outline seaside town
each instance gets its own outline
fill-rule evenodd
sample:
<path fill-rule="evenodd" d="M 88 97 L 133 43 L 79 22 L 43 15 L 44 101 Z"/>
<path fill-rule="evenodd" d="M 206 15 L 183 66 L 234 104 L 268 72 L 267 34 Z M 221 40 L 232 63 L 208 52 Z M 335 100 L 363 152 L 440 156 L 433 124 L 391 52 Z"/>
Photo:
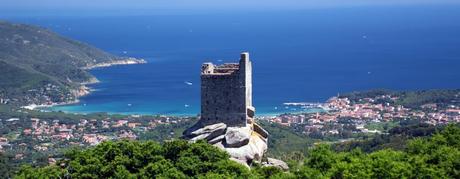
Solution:
<path fill-rule="evenodd" d="M 16 109 L 13 115 L 5 115 L 4 111 L 0 118 L 0 153 L 13 154 L 15 160 L 24 160 L 37 161 L 37 158 L 42 158 L 43 162 L 55 162 L 55 155 L 63 149 L 71 147 L 86 147 L 96 145 L 104 141 L 125 139 L 132 140 L 161 140 L 175 138 L 181 135 L 181 128 L 195 122 L 197 117 L 146 116 L 132 115 L 112 117 L 111 115 L 77 115 L 63 114 L 58 117 L 31 117 L 31 110 L 25 109 Z M 385 133 L 385 130 L 395 126 L 400 120 L 418 120 L 426 124 L 436 125 L 454 122 L 460 122 L 460 107 L 457 100 L 450 103 L 428 103 L 415 108 L 406 107 L 396 103 L 398 97 L 390 95 L 383 95 L 370 98 L 351 99 L 344 97 L 333 97 L 324 103 L 315 105 L 323 109 L 318 112 L 305 112 L 289 113 L 268 117 L 257 117 L 257 120 L 267 121 L 289 127 L 296 132 L 304 134 L 311 138 L 322 139 L 329 137 L 339 140 L 347 139 L 359 136 Z M 297 104 L 284 104 L 288 106 L 295 105 L 302 108 L 306 111 L 311 108 L 311 104 L 295 103 Z M 160 132 L 158 126 L 176 125 Z M 161 134 L 164 138 L 154 138 Z M 45 111 L 40 114 L 47 114 Z M 174 128 L 179 129 L 174 132 Z"/>
<path fill-rule="evenodd" d="M 78 119 L 68 119 L 65 117 L 62 119 L 43 118 L 35 117 L 30 118 L 26 117 L 15 117 L 3 119 L 0 118 L 0 153 L 14 154 L 13 158 L 18 161 L 23 160 L 37 160 L 37 158 L 44 158 L 52 163 L 55 159 L 48 156 L 53 156 L 65 148 L 94 146 L 104 141 L 111 140 L 138 140 L 142 138 L 148 139 L 148 131 L 154 131 L 157 126 L 165 124 L 182 124 L 195 118 L 191 117 L 146 116 L 134 115 L 125 116 L 121 118 L 113 119 L 108 115 L 103 119 L 94 119 L 90 117 Z M 168 133 L 164 134 L 168 139 L 182 134 L 177 134 L 167 131 Z M 25 111 L 18 110 L 18 112 L 28 113 Z"/>
<path fill-rule="evenodd" d="M 401 120 L 415 120 L 432 125 L 447 124 L 447 123 L 460 122 L 460 105 L 429 103 L 418 106 L 415 108 L 408 108 L 396 103 L 398 97 L 390 95 L 382 95 L 371 98 L 363 98 L 356 100 L 351 100 L 345 97 L 336 97 L 330 98 L 325 104 L 316 104 L 315 108 L 321 108 L 323 112 L 303 113 L 285 114 L 273 117 L 264 117 L 261 119 L 286 126 L 295 127 L 296 130 L 311 137 L 317 136 L 338 135 L 344 138 L 351 137 L 350 133 L 383 133 L 384 131 L 375 128 L 381 123 L 382 128 L 386 128 L 390 125 Z M 295 103 L 286 105 L 300 106 L 304 108 L 311 108 L 313 104 L 307 103 Z M 452 103 L 458 103 L 458 101 L 453 100 Z"/>
<path fill-rule="evenodd" d="M 35 87 L 37 88 L 30 89 L 22 93 L 16 91 L 7 93 L 6 91 L 0 91 L 0 104 L 16 105 L 25 104 L 51 104 L 57 101 L 75 101 L 75 96 L 69 91 L 61 85 L 57 85 L 53 83 L 48 83 L 41 86 Z"/>

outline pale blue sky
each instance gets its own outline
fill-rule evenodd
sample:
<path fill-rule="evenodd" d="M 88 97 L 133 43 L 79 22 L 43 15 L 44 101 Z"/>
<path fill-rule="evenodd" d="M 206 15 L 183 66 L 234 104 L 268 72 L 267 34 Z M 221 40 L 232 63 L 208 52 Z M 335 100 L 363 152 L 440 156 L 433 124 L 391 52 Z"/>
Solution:
<path fill-rule="evenodd" d="M 433 4 L 448 4 L 455 3 L 460 4 L 460 0 L 228 0 L 224 1 L 220 0 L 2 0 L 1 5 L 3 8 L 26 9 L 51 8 L 73 8 L 110 9 L 115 9 L 124 8 L 133 9 L 140 8 L 145 9 L 149 8 L 156 9 L 193 9 L 216 8 L 221 9 L 242 8 L 259 9 L 268 8 L 272 9 L 295 8 L 297 9 L 302 8 L 335 7 L 358 6 L 400 5 L 410 5 Z"/>
<path fill-rule="evenodd" d="M 158 14 L 179 14 L 225 12 L 248 11 L 287 10 L 298 10 L 324 8 L 339 8 L 377 6 L 406 6 L 429 5 L 451 5 L 453 4 L 460 5 L 460 0 L 225 0 L 227 1 L 219 0 L 0 0 L 0 17 L 17 16 L 26 16 L 49 15 L 53 16 L 76 15 L 80 16 L 107 15 L 124 15 L 128 14 L 133 15 Z"/>

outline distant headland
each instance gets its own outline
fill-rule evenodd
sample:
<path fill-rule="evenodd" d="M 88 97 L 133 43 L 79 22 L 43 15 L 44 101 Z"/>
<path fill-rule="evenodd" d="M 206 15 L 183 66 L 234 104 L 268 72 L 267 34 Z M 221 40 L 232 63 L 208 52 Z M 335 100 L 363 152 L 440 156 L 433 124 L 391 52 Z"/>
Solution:
<path fill-rule="evenodd" d="M 23 24 L 17 24 L 0 20 L 0 50 L 0 81 L 2 82 L 0 86 L 0 104 L 6 104 L 16 106 L 26 106 L 31 109 L 35 106 L 44 106 L 77 103 L 79 97 L 89 94 L 91 90 L 85 85 L 100 82 L 87 70 L 96 68 L 107 67 L 115 65 L 121 65 L 142 64 L 147 63 L 145 60 L 128 57 L 120 57 L 106 52 L 82 42 L 66 38 L 47 29 L 35 26 Z"/>
<path fill-rule="evenodd" d="M 108 62 L 104 62 L 95 64 L 85 67 L 81 68 L 87 70 L 96 68 L 100 68 L 113 66 L 120 65 L 128 65 L 139 64 L 143 64 L 147 63 L 147 61 L 143 59 L 140 59 L 130 57 L 119 59 L 112 61 Z"/>

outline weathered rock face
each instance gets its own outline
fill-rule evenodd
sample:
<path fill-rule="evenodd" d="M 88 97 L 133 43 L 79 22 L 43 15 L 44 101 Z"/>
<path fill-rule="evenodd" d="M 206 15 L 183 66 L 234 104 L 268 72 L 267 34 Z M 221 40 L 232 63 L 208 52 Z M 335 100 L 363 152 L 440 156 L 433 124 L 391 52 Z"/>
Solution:
<path fill-rule="evenodd" d="M 227 128 L 226 124 L 222 123 L 216 123 L 218 124 L 209 125 L 202 128 L 200 128 L 194 131 L 185 131 L 190 133 L 186 134 L 190 139 L 190 141 L 194 141 L 193 142 L 204 139 L 209 141 L 210 140 L 215 138 L 218 136 L 225 134 L 226 128 Z"/>
<path fill-rule="evenodd" d="M 214 138 L 215 139 L 208 140 L 208 143 L 211 144 L 215 144 L 220 142 L 226 137 L 223 135 L 219 136 Z"/>
<path fill-rule="evenodd" d="M 263 157 L 267 150 L 268 133 L 264 129 L 262 135 L 254 130 L 254 124 L 249 125 L 245 127 L 228 127 L 222 123 L 215 124 L 199 127 L 199 124 L 195 126 L 184 132 L 184 138 L 192 142 L 195 142 L 202 139 L 215 146 L 225 151 L 230 155 L 232 159 L 248 166 L 254 161 L 261 162 Z M 260 126 L 256 126 L 259 128 L 261 129 Z"/>
<path fill-rule="evenodd" d="M 265 166 L 271 166 L 279 168 L 285 171 L 288 171 L 289 169 L 288 165 L 284 162 L 283 161 L 271 158 L 267 158 L 267 161 L 262 163 L 264 167 Z"/>
<path fill-rule="evenodd" d="M 267 146 L 266 139 L 260 138 L 259 136 L 255 135 L 251 135 L 249 142 L 245 145 L 238 147 L 224 147 L 224 150 L 228 152 L 232 158 L 238 159 L 239 160 L 244 161 L 248 164 L 252 163 L 254 161 L 261 162 L 263 157 L 267 150 Z"/>
<path fill-rule="evenodd" d="M 240 147 L 248 144 L 251 136 L 252 131 L 251 130 L 249 127 L 228 127 L 227 130 L 225 134 L 225 143 L 224 143 L 226 147 Z"/>

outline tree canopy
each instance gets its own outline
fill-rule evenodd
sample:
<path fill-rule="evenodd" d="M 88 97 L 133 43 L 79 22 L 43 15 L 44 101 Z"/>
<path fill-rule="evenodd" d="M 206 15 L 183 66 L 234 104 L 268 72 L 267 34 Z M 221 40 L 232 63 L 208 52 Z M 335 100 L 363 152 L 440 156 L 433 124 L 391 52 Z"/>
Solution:
<path fill-rule="evenodd" d="M 257 164 L 250 169 L 229 159 L 229 155 L 217 148 L 202 141 L 191 143 L 181 140 L 168 141 L 162 144 L 149 141 L 145 142 L 130 141 L 105 142 L 93 148 L 84 150 L 71 150 L 65 154 L 65 158 L 61 160 L 55 165 L 40 167 L 23 166 L 15 178 L 460 178 L 460 127 L 450 124 L 430 137 L 420 137 L 409 140 L 406 148 L 402 150 L 384 149 L 367 153 L 357 148 L 351 151 L 341 152 L 334 151 L 330 145 L 321 144 L 309 149 L 306 157 L 301 153 L 291 154 L 293 161 L 289 161 L 291 171 L 285 172 L 273 167 L 263 167 Z"/>
<path fill-rule="evenodd" d="M 66 155 L 66 159 L 55 165 L 38 168 L 33 168 L 27 165 L 21 169 L 18 178 L 112 178 L 171 178 L 200 177 L 220 176 L 224 177 L 241 176 L 249 176 L 249 170 L 244 166 L 240 165 L 233 161 L 229 160 L 228 154 L 204 142 L 199 142 L 191 144 L 186 141 L 180 140 L 174 140 L 161 145 L 154 142 L 123 141 L 113 142 L 105 142 L 93 148 L 82 151 L 74 150 L 69 151 Z"/>
<path fill-rule="evenodd" d="M 428 138 L 417 138 L 408 141 L 407 147 L 403 150 L 386 149 L 375 151 L 367 154 L 358 148 L 348 152 L 334 152 L 329 145 L 319 145 L 310 150 L 304 161 L 296 172 L 291 170 L 298 178 L 460 178 L 460 127 L 453 125 L 449 125 L 439 132 Z"/>

